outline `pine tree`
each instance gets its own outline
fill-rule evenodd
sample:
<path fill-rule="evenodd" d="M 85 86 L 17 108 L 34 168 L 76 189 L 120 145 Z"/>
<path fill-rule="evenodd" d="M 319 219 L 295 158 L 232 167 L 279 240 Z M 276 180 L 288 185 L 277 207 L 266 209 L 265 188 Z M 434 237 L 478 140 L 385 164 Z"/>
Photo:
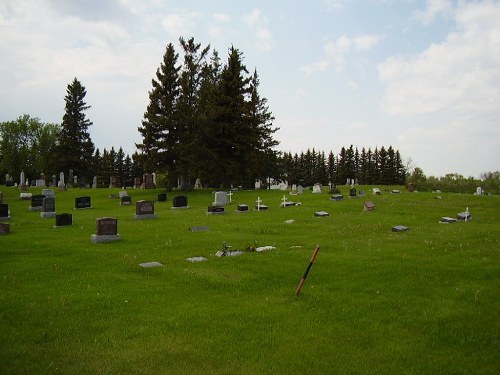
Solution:
<path fill-rule="evenodd" d="M 86 95 L 86 89 L 76 77 L 73 82 L 67 86 L 65 101 L 65 111 L 58 139 L 57 153 L 57 166 L 61 171 L 67 172 L 72 168 L 76 176 L 85 177 L 90 177 L 92 158 L 94 150 L 94 145 L 90 137 L 88 129 L 93 123 L 86 118 L 85 111 L 90 108 L 84 100 Z"/>

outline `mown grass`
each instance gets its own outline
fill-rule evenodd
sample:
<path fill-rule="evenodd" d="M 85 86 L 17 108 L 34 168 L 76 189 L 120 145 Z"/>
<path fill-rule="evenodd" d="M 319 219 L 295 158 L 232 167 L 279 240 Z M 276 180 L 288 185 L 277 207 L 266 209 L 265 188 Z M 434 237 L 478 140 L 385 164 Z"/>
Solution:
<path fill-rule="evenodd" d="M 134 221 L 134 206 L 124 207 L 107 196 L 118 191 L 105 189 L 56 191 L 56 210 L 73 214 L 73 226 L 53 230 L 54 219 L 41 219 L 38 212 L 28 212 L 29 202 L 20 200 L 17 189 L 1 187 L 11 212 L 11 234 L 0 237 L 0 374 L 52 373 L 105 374 L 221 374 L 358 373 L 411 374 L 434 373 L 467 374 L 496 374 L 500 372 L 499 348 L 500 298 L 500 197 L 446 194 L 438 201 L 433 193 L 391 194 L 332 202 L 327 194 L 316 195 L 309 192 L 289 199 L 302 202 L 301 207 L 279 208 L 282 191 L 236 191 L 225 215 L 208 216 L 205 211 L 214 198 L 210 190 L 189 192 L 189 210 L 170 210 L 174 193 L 169 193 L 169 202 L 156 204 L 157 220 Z M 91 244 L 90 237 L 95 231 L 95 218 L 106 216 L 118 217 L 118 230 L 124 241 L 102 244 Z M 276 250 L 222 258 L 213 256 L 224 242 L 239 250 L 251 246 L 274 245 Z M 322 248 L 299 298 L 293 294 L 317 243 Z M 259 195 L 270 208 L 268 212 L 233 213 L 238 202 L 252 206 Z M 438 224 L 439 218 L 463 211 L 468 207 L 474 218 L 468 223 Z M 91 195 L 93 209 L 73 211 L 75 196 Z M 155 199 L 159 190 L 131 190 L 132 200 Z M 143 269 L 137 264 L 154 260 L 164 264 L 162 268 Z M 375 212 L 362 212 L 364 200 L 372 200 L 377 206 Z M 410 227 L 409 232 L 393 233 L 390 227 L 401 224 Z M 204 255 L 208 260 L 202 263 L 188 263 L 185 258 Z M 209 232 L 190 232 L 189 226 L 208 225 Z M 332 216 L 318 219 L 312 215 L 317 210 L 327 210 Z M 283 223 L 294 218 L 294 224 Z"/>

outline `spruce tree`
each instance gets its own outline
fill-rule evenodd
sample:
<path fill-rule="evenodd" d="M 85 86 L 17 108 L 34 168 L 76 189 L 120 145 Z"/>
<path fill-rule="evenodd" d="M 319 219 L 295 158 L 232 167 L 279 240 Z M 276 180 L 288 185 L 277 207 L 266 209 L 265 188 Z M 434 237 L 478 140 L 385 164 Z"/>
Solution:
<path fill-rule="evenodd" d="M 86 118 L 85 111 L 90 108 L 84 100 L 87 93 L 85 88 L 77 78 L 74 78 L 73 82 L 67 86 L 65 101 L 65 111 L 58 139 L 57 152 L 57 165 L 60 170 L 66 173 L 72 168 L 75 175 L 82 177 L 90 177 L 92 164 L 92 158 L 94 150 L 94 145 L 90 137 L 88 129 L 92 124 L 90 120 Z"/>

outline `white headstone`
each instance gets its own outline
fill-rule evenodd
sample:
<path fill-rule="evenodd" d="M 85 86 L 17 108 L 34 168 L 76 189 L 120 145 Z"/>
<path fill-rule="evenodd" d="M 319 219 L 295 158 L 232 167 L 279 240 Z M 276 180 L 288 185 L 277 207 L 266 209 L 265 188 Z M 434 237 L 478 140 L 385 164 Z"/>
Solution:
<path fill-rule="evenodd" d="M 215 200 L 213 203 L 213 205 L 224 205 L 229 203 L 229 200 L 228 193 L 224 191 L 219 191 L 215 193 Z"/>
<path fill-rule="evenodd" d="M 21 171 L 20 176 L 20 185 L 25 185 L 26 181 L 25 179 L 25 175 L 24 171 Z"/>
<path fill-rule="evenodd" d="M 481 188 L 483 187 L 477 187 L 476 192 L 475 194 L 478 195 L 483 195 L 484 193 L 483 189 Z"/>
<path fill-rule="evenodd" d="M 60 172 L 59 186 L 65 186 L 64 173 L 65 172 Z"/>
<path fill-rule="evenodd" d="M 92 188 L 97 188 L 97 177 L 95 176 L 94 175 L 93 180 Z"/>
<path fill-rule="evenodd" d="M 313 186 L 313 190 L 312 192 L 316 194 L 320 193 L 322 192 L 321 187 L 322 186 L 318 183 L 317 183 Z"/>

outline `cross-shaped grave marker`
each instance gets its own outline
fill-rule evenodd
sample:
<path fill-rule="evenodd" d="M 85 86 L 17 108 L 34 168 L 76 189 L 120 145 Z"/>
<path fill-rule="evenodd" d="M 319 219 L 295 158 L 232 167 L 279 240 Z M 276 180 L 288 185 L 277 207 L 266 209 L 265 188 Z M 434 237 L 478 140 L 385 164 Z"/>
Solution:
<path fill-rule="evenodd" d="M 232 196 L 233 194 L 231 190 L 230 190 L 228 194 L 229 198 L 229 201 L 231 204 L 232 200 Z"/>
<path fill-rule="evenodd" d="M 262 203 L 262 201 L 259 196 L 256 202 L 257 204 L 257 209 L 259 212 L 260 208 L 260 204 Z"/>

